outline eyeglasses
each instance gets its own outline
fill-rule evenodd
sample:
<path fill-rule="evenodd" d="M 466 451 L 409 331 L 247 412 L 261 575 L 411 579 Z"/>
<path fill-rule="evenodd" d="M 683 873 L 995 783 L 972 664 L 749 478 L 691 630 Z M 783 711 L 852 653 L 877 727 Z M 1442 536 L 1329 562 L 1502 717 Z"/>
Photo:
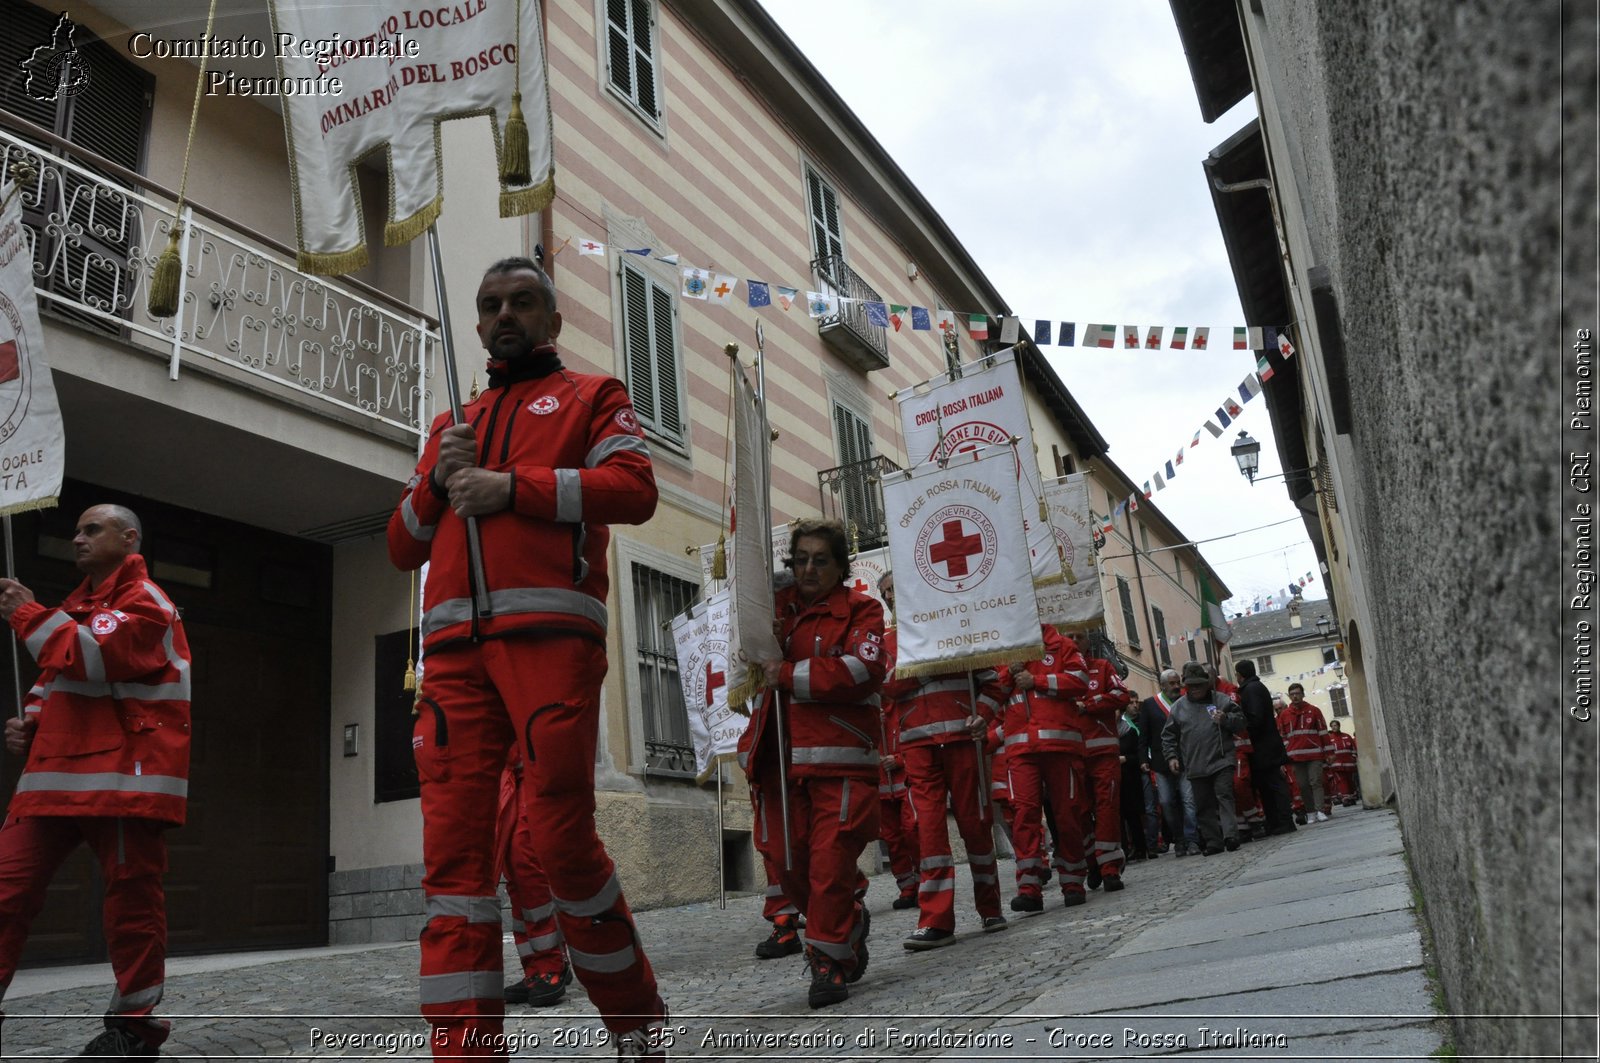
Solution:
<path fill-rule="evenodd" d="M 826 568 L 834 563 L 832 555 L 828 553 L 813 555 L 795 555 L 790 558 L 788 563 L 790 568 L 797 571 L 808 567 L 818 569 Z"/>

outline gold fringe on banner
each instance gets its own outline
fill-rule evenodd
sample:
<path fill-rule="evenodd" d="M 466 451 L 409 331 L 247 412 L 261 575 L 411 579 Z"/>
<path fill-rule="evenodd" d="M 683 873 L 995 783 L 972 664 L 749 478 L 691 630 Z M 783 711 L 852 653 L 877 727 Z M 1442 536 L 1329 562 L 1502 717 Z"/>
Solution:
<path fill-rule="evenodd" d="M 37 511 L 56 508 L 59 503 L 59 498 L 47 498 L 17 503 L 0 509 L 0 516 L 9 516 L 17 513 Z"/>
<path fill-rule="evenodd" d="M 504 218 L 516 217 L 541 211 L 552 204 L 555 196 L 555 181 L 553 175 L 538 184 L 523 188 L 502 191 L 499 196 L 499 217 Z"/>
<path fill-rule="evenodd" d="M 442 195 L 408 218 L 386 223 L 384 237 L 386 245 L 395 246 L 409 242 L 424 233 L 438 218 L 442 209 Z"/>
<path fill-rule="evenodd" d="M 297 268 L 303 272 L 324 276 L 331 276 L 356 272 L 369 264 L 369 255 L 365 245 L 360 245 L 352 249 L 340 252 L 323 253 L 299 251 L 296 257 Z"/>
<path fill-rule="evenodd" d="M 1041 659 L 1044 655 L 1044 647 L 1042 642 L 1010 650 L 994 652 L 973 657 L 965 657 L 914 664 L 895 668 L 895 679 L 912 678 L 989 668 L 1020 661 L 1031 661 Z"/>
<path fill-rule="evenodd" d="M 752 664 L 745 680 L 735 687 L 730 687 L 726 693 L 727 703 L 731 706 L 743 703 L 763 691 L 766 686 L 764 671 L 759 665 Z"/>
<path fill-rule="evenodd" d="M 1033 584 L 1035 588 L 1049 587 L 1065 581 L 1065 576 L 1059 573 L 1039 578 L 1034 580 Z"/>
<path fill-rule="evenodd" d="M 514 69 L 514 85 L 511 108 L 506 121 L 499 170 L 502 183 L 506 185 L 523 185 L 531 181 L 531 171 L 528 129 L 521 105 L 520 74 L 523 0 L 516 0 L 515 17 L 515 39 L 518 45 Z"/>

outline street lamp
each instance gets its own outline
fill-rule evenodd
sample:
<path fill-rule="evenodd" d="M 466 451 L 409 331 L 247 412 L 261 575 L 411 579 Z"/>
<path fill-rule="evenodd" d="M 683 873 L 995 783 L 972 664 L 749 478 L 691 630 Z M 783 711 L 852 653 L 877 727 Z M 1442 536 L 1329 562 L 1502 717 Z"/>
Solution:
<path fill-rule="evenodd" d="M 1331 620 L 1325 615 L 1319 617 L 1316 622 L 1316 626 L 1322 639 L 1326 639 L 1332 626 Z"/>
<path fill-rule="evenodd" d="M 1241 472 L 1252 485 L 1259 466 L 1259 453 L 1262 446 L 1242 429 L 1238 438 L 1230 450 L 1238 465 Z"/>

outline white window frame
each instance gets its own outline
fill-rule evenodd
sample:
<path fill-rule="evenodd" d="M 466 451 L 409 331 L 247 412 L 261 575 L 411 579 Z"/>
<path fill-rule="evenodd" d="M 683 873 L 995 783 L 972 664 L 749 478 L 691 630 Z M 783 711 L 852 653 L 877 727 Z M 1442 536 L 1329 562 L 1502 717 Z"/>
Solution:
<path fill-rule="evenodd" d="M 691 425 L 685 362 L 681 337 L 679 293 L 650 270 L 626 261 L 626 256 L 619 253 L 614 273 L 617 351 L 619 356 L 618 377 L 623 380 L 631 396 L 642 427 L 651 440 L 680 455 L 688 457 Z M 635 377 L 632 344 L 637 326 L 630 317 L 628 291 L 630 275 L 645 284 L 646 300 L 645 342 L 650 353 L 653 391 L 641 396 L 642 389 Z M 662 323 L 656 318 L 663 298 L 670 307 L 670 319 L 666 324 L 672 348 L 672 397 L 677 407 L 677 422 L 675 426 L 663 422 L 661 408 L 662 392 L 658 345 Z"/>
<path fill-rule="evenodd" d="M 607 94 L 658 134 L 665 135 L 665 115 L 661 65 L 659 0 L 620 0 L 626 9 L 629 25 L 623 28 L 628 37 L 630 58 L 636 58 L 640 49 L 637 28 L 632 25 L 636 4 L 648 8 L 647 49 L 654 89 L 654 114 L 637 99 L 636 63 L 628 72 L 632 92 L 625 91 L 613 81 L 610 45 L 612 26 L 609 7 L 612 0 L 595 0 L 597 54 L 600 83 Z"/>
<path fill-rule="evenodd" d="M 674 554 L 625 537 L 615 539 L 617 551 L 617 569 L 613 576 L 621 618 L 621 644 L 623 699 L 627 709 L 628 732 L 626 758 L 629 772 L 638 775 L 646 774 L 646 743 L 648 732 L 644 719 L 643 695 L 638 679 L 640 665 L 639 642 L 639 620 L 633 607 L 633 566 L 637 564 L 701 587 L 702 601 L 704 591 L 697 559 L 690 559 L 681 553 Z"/>

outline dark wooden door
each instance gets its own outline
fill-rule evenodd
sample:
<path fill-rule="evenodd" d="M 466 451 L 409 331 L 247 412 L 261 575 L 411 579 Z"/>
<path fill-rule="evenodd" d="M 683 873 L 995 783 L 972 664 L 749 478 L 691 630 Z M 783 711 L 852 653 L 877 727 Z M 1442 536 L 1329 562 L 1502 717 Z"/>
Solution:
<path fill-rule="evenodd" d="M 146 527 L 146 557 L 156 581 L 182 610 L 192 656 L 192 750 L 187 824 L 168 833 L 169 871 L 166 880 L 170 951 L 178 953 L 320 944 L 326 940 L 327 784 L 331 556 L 327 547 L 69 481 L 60 511 L 13 519 L 18 576 L 46 602 L 57 602 L 77 582 L 61 548 L 83 508 L 100 501 L 116 501 L 135 509 Z M 100 881 L 82 849 L 55 877 L 45 909 L 33 926 L 23 963 L 94 962 L 105 958 Z M 8 802 L 19 766 L 6 757 L 0 783 Z M 10 652 L 3 652 L 4 696 L 10 701 Z M 31 682 L 35 669 L 22 651 L 23 684 Z"/>

